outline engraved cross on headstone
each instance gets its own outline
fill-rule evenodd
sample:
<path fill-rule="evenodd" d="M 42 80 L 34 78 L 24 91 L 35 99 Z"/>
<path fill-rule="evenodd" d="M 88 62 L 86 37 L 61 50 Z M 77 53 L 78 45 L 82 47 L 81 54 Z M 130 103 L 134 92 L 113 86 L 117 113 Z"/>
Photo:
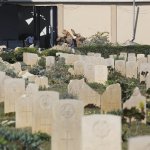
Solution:
<path fill-rule="evenodd" d="M 73 138 L 71 138 L 70 133 L 67 131 L 64 138 L 60 139 L 62 140 L 67 143 L 66 144 L 66 146 L 65 144 L 66 150 L 70 150 L 70 146 L 69 145 L 71 140 L 72 142 Z"/>
<path fill-rule="evenodd" d="M 22 110 L 22 114 L 24 117 L 24 119 L 26 123 L 29 122 L 29 117 L 33 115 L 31 115 L 32 111 L 31 105 L 30 107 L 27 103 L 25 107 L 24 105 L 24 108 Z"/>
<path fill-rule="evenodd" d="M 49 130 L 50 127 L 51 129 L 51 124 L 48 118 L 42 118 L 41 120 L 41 124 L 40 122 L 42 130 L 45 130 L 45 132 Z"/>

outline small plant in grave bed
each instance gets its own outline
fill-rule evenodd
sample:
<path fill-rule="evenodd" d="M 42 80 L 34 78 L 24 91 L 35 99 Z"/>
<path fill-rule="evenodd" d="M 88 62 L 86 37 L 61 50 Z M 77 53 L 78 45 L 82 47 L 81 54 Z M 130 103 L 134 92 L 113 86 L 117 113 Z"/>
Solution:
<path fill-rule="evenodd" d="M 100 107 L 99 107 L 94 104 L 89 104 L 85 106 L 84 109 L 84 114 L 87 115 L 96 114 L 100 114 Z"/>
<path fill-rule="evenodd" d="M 12 149 L 12 144 L 15 148 L 15 149 L 32 150 L 40 150 L 40 146 L 46 141 L 50 141 L 50 136 L 44 133 L 38 133 L 32 134 L 29 132 L 22 130 L 12 128 L 4 127 L 0 127 L 0 132 L 1 138 L 7 142 L 7 145 L 5 145 L 6 150 L 7 149 Z"/>
<path fill-rule="evenodd" d="M 64 92 L 66 93 L 61 93 L 60 95 L 60 99 L 77 99 L 77 97 L 73 95 L 68 93 L 69 92 Z"/>
<path fill-rule="evenodd" d="M 89 86 L 100 94 L 101 94 L 106 90 L 106 86 L 102 84 L 96 83 L 88 83 Z"/>
<path fill-rule="evenodd" d="M 42 67 L 44 70 L 46 67 L 46 58 L 44 57 L 40 57 L 42 58 L 38 61 L 38 65 Z"/>
<path fill-rule="evenodd" d="M 46 75 L 46 70 L 42 68 L 44 67 L 40 66 L 36 65 L 38 66 L 33 66 L 33 67 L 29 69 L 29 71 L 31 74 L 43 76 L 44 75 Z"/>
<path fill-rule="evenodd" d="M 112 111 L 106 113 L 108 114 L 117 115 L 118 116 L 122 116 L 123 112 L 120 110 L 116 110 Z"/>

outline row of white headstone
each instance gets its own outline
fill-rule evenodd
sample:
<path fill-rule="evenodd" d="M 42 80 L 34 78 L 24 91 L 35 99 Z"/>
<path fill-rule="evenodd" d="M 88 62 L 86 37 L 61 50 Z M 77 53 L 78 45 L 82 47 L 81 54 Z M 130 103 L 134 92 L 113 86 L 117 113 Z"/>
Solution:
<path fill-rule="evenodd" d="M 108 71 L 107 67 L 110 66 L 123 75 L 130 78 L 137 78 L 138 74 L 140 74 L 140 81 L 145 81 L 145 79 L 141 74 L 142 71 L 150 71 L 150 56 L 149 54 L 146 58 L 144 55 L 145 54 L 137 54 L 137 58 L 135 54 L 135 53 L 129 53 L 127 58 L 127 53 L 121 53 L 119 57 L 125 59 L 123 60 L 115 60 L 114 58 L 115 56 L 114 55 L 109 58 L 105 58 L 101 57 L 101 54 L 97 53 L 91 53 L 87 55 L 78 55 L 62 53 L 58 53 L 57 55 L 61 55 L 59 56 L 65 58 L 65 63 L 68 65 L 74 65 L 73 74 L 78 75 L 84 75 L 86 79 L 87 77 L 88 82 L 95 82 L 105 84 L 106 80 L 107 82 L 108 75 Z"/>
<path fill-rule="evenodd" d="M 121 118 L 116 116 L 108 115 L 101 115 L 83 116 L 83 105 L 81 101 L 67 99 L 63 100 L 59 100 L 59 93 L 52 91 L 38 91 L 38 87 L 34 84 L 29 84 L 25 90 L 25 81 L 22 79 L 18 79 L 10 78 L 6 77 L 5 73 L 1 72 L 0 74 L 1 90 L 0 92 L 1 98 L 4 98 L 5 113 L 14 112 L 16 113 L 16 128 L 32 127 L 32 132 L 39 132 L 37 131 L 45 132 L 52 135 L 52 150 L 69 150 L 97 150 L 101 149 L 114 150 L 121 150 Z M 147 145 L 143 148 L 148 148 Z M 138 150 L 143 150 L 142 148 Z"/>

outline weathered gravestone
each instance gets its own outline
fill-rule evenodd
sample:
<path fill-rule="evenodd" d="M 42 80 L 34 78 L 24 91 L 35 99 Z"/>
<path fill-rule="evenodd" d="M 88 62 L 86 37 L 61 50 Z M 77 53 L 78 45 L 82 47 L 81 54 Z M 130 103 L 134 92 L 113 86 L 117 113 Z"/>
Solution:
<path fill-rule="evenodd" d="M 146 97 L 142 96 L 138 87 L 137 86 L 134 90 L 132 95 L 129 100 L 125 100 L 127 101 L 123 104 L 123 108 L 125 108 L 132 109 L 130 108 L 135 107 L 140 111 L 142 110 L 140 109 L 145 109 L 143 110 L 145 113 L 146 115 Z M 145 119 L 143 122 L 144 124 L 146 121 L 146 116 Z M 142 106 L 143 108 L 141 108 Z"/>
<path fill-rule="evenodd" d="M 68 93 L 73 96 L 78 97 L 81 89 L 82 88 L 82 84 L 84 84 L 84 79 L 79 80 L 77 79 L 73 80 L 70 80 L 69 84 L 68 85 Z"/>
<path fill-rule="evenodd" d="M 52 126 L 52 108 L 55 102 L 56 103 L 59 99 L 59 94 L 58 92 L 50 91 L 42 91 L 38 92 L 34 97 L 33 104 L 32 123 L 32 132 L 34 133 L 39 131 L 42 132 L 46 133 L 50 135 L 51 134 Z"/>
<path fill-rule="evenodd" d="M 101 99 L 101 110 L 102 114 L 104 111 L 104 113 L 108 112 L 121 110 L 121 89 L 120 84 L 116 83 L 118 84 L 113 84 L 107 87 L 105 92 L 102 94 Z"/>
<path fill-rule="evenodd" d="M 49 86 L 48 83 L 48 78 L 44 76 L 39 77 L 37 76 L 36 75 L 34 80 L 35 84 L 36 84 L 40 87 L 45 88 L 43 87 L 47 88 Z"/>
<path fill-rule="evenodd" d="M 108 67 L 109 66 L 113 68 L 114 68 L 114 58 L 107 58 L 105 59 L 104 60 L 104 65 L 106 65 Z"/>
<path fill-rule="evenodd" d="M 138 69 L 138 73 L 141 69 L 141 65 L 144 63 L 147 63 L 147 58 L 145 57 L 139 57 L 141 58 L 137 59 Z"/>
<path fill-rule="evenodd" d="M 130 61 L 126 62 L 126 77 L 129 78 L 136 78 L 137 80 L 137 63 L 133 61 Z"/>
<path fill-rule="evenodd" d="M 137 60 L 140 58 L 142 58 L 146 56 L 143 54 L 137 54 Z"/>
<path fill-rule="evenodd" d="M 101 53 L 97 53 L 89 52 L 86 54 L 89 56 L 101 57 Z"/>
<path fill-rule="evenodd" d="M 126 71 L 126 67 L 125 64 L 126 66 L 125 60 L 116 60 L 115 63 L 115 69 L 116 71 L 121 73 L 121 74 L 125 76 Z"/>
<path fill-rule="evenodd" d="M 23 79 L 11 78 L 13 79 L 6 79 L 4 82 L 4 91 L 5 95 L 4 108 L 4 112 L 7 113 L 11 112 L 15 112 L 15 108 L 16 102 L 17 102 L 19 97 L 24 94 L 25 90 L 25 80 Z"/>
<path fill-rule="evenodd" d="M 94 65 L 92 64 L 85 64 L 84 67 L 84 76 L 88 81 L 89 82 L 94 82 Z"/>
<path fill-rule="evenodd" d="M 22 71 L 20 62 L 15 62 L 17 63 L 11 64 L 11 65 L 14 70 L 15 73 L 18 73 Z"/>
<path fill-rule="evenodd" d="M 107 66 L 103 65 L 95 65 L 91 64 L 88 64 L 84 65 L 84 77 L 86 78 L 88 82 L 94 82 L 98 83 L 105 84 L 106 80 L 107 82 L 108 75 L 108 71 Z"/>
<path fill-rule="evenodd" d="M 53 66 L 55 65 L 55 57 L 53 56 L 47 56 L 46 59 L 46 68 L 49 69 Z"/>
<path fill-rule="evenodd" d="M 105 84 L 108 78 L 108 70 L 107 66 L 101 65 L 96 65 L 94 68 L 94 73 L 93 71 L 94 75 L 94 82 L 102 84 Z"/>
<path fill-rule="evenodd" d="M 90 86 L 85 83 L 84 79 L 79 80 L 75 79 L 77 80 L 71 80 L 68 86 L 68 93 L 76 97 L 80 100 L 83 101 L 83 105 L 85 106 L 89 104 L 94 104 L 98 106 L 100 106 L 100 94 L 92 89 Z"/>
<path fill-rule="evenodd" d="M 128 56 L 128 61 L 132 61 L 136 62 L 137 60 L 136 56 Z"/>
<path fill-rule="evenodd" d="M 84 116 L 82 120 L 82 150 L 121 150 L 121 117 L 110 115 L 91 115 L 89 116 Z"/>
<path fill-rule="evenodd" d="M 78 55 L 71 54 L 67 55 L 67 57 L 65 59 L 65 64 L 68 65 L 73 65 L 74 63 L 75 62 L 80 60 L 80 56 L 82 55 Z"/>
<path fill-rule="evenodd" d="M 103 65 L 104 63 L 104 58 L 103 57 L 89 56 L 82 56 L 80 60 L 85 62 L 85 64 L 89 64 L 98 65 Z"/>
<path fill-rule="evenodd" d="M 129 145 L 128 143 L 129 147 L 128 145 L 129 149 L 130 150 L 150 150 L 150 136 L 137 136 L 139 137 L 130 138 L 129 141 Z"/>
<path fill-rule="evenodd" d="M 127 60 L 127 53 L 125 52 L 121 52 L 119 56 L 119 58 L 124 58 L 122 59 Z"/>
<path fill-rule="evenodd" d="M 38 61 L 38 55 L 37 54 L 29 53 L 23 53 L 23 62 L 28 65 L 35 66 L 33 65 L 37 65 Z"/>
<path fill-rule="evenodd" d="M 140 82 L 145 81 L 146 77 L 148 74 L 149 72 L 150 74 L 150 63 L 142 63 L 140 66 L 139 70 L 140 78 Z"/>
<path fill-rule="evenodd" d="M 82 102 L 77 100 L 71 99 L 63 99 L 65 100 L 61 100 L 56 103 L 55 104 L 53 108 L 53 115 L 52 134 L 52 150 L 82 150 L 81 147 L 82 143 L 81 136 L 81 128 L 82 130 L 81 124 L 83 113 L 83 107 Z"/>
<path fill-rule="evenodd" d="M 136 61 L 137 59 L 135 53 L 128 53 L 128 61 Z"/>
<path fill-rule="evenodd" d="M 134 53 L 128 53 L 128 57 L 134 57 L 135 56 L 136 58 L 136 54 Z"/>
<path fill-rule="evenodd" d="M 109 58 L 113 58 L 113 59 L 117 58 L 117 55 L 115 54 L 113 55 L 109 55 Z"/>
<path fill-rule="evenodd" d="M 99 107 L 100 105 L 100 94 L 97 92 L 84 82 L 83 82 L 79 91 L 78 99 L 82 101 L 83 101 L 83 105 L 85 106 L 89 104 L 93 104 Z"/>
<path fill-rule="evenodd" d="M 27 87 L 26 90 L 25 94 L 20 97 L 16 104 L 16 128 L 19 128 L 32 127 L 32 118 L 33 104 L 33 100 L 35 95 L 38 91 L 38 86 L 35 84 L 30 83 Z"/>
<path fill-rule="evenodd" d="M 146 77 L 146 89 L 149 89 L 150 87 L 150 75 L 149 73 Z"/>
<path fill-rule="evenodd" d="M 84 61 L 77 61 L 75 62 L 74 63 L 74 74 L 77 75 L 83 75 L 84 73 L 84 65 L 85 65 Z"/>
<path fill-rule="evenodd" d="M 5 72 L 1 72 L 0 70 L 0 102 L 3 102 L 4 100 L 4 95 L 5 97 L 4 92 L 4 81 L 6 78 L 6 73 Z"/>
<path fill-rule="evenodd" d="M 150 62 L 150 55 L 147 55 L 147 58 L 149 64 Z"/>

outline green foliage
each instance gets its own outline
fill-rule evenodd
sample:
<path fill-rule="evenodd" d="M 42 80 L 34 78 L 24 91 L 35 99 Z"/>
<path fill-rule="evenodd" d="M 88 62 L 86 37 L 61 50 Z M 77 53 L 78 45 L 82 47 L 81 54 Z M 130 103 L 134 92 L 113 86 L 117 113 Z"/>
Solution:
<path fill-rule="evenodd" d="M 147 108 L 150 109 L 150 101 L 148 101 L 146 105 Z"/>
<path fill-rule="evenodd" d="M 14 55 L 17 61 L 23 61 L 23 54 L 24 52 L 33 53 L 37 53 L 38 54 L 37 48 L 33 48 L 26 47 L 22 48 L 18 48 L 15 52 L 14 50 Z"/>
<path fill-rule="evenodd" d="M 64 92 L 66 93 L 60 94 L 60 99 L 77 99 L 77 97 L 72 95 L 73 94 L 69 94 L 68 92 Z"/>
<path fill-rule="evenodd" d="M 103 45 L 111 44 L 110 43 L 108 38 L 110 37 L 108 37 L 109 33 L 108 32 L 104 32 L 100 33 L 102 32 L 97 32 L 96 34 L 91 36 L 87 41 L 86 39 L 82 45 L 87 46 Z"/>
<path fill-rule="evenodd" d="M 121 110 L 115 111 L 116 110 L 108 112 L 106 113 L 108 114 L 117 115 L 118 116 L 122 116 L 123 112 Z"/>
<path fill-rule="evenodd" d="M 85 106 L 84 109 L 84 114 L 87 115 L 96 114 L 100 114 L 101 112 L 100 111 L 100 107 L 97 106 L 93 104 L 89 104 Z"/>
<path fill-rule="evenodd" d="M 114 71 L 111 71 L 108 76 L 108 78 L 107 85 L 119 83 L 121 87 L 122 93 L 122 101 L 124 102 L 131 97 L 132 94 L 135 87 L 139 87 L 141 88 L 140 82 L 136 79 L 132 78 L 127 78 L 123 76 L 118 72 Z"/>
<path fill-rule="evenodd" d="M 146 55 L 146 57 L 149 53 L 150 55 L 150 45 L 142 45 L 126 46 L 121 46 L 105 45 L 90 45 L 88 46 L 78 47 L 77 49 L 83 54 L 87 54 L 89 52 L 101 53 L 103 57 L 108 58 L 109 56 L 110 55 L 115 54 L 119 55 L 121 51 L 122 52 L 133 53 L 139 54 L 142 53 Z"/>
<path fill-rule="evenodd" d="M 138 109 L 135 107 L 131 107 L 131 109 L 126 108 L 124 109 L 123 110 L 123 117 L 125 117 L 129 118 L 129 126 L 131 126 L 131 122 L 132 118 L 136 119 L 138 121 L 144 120 L 145 116 L 145 112 L 140 112 L 139 109 Z"/>
<path fill-rule="evenodd" d="M 28 69 L 31 74 L 38 75 L 42 76 L 46 74 L 46 70 L 45 69 L 44 70 L 42 66 L 38 66 L 38 64 L 36 67 L 36 65 L 34 66 L 33 67 Z"/>
<path fill-rule="evenodd" d="M 39 54 L 42 56 L 56 56 L 56 53 L 60 52 L 63 53 L 68 53 L 68 52 L 57 50 L 53 50 L 47 49 L 41 52 L 43 53 Z"/>
<path fill-rule="evenodd" d="M 67 83 L 68 84 L 70 80 L 71 75 L 68 71 L 68 66 L 66 66 L 64 62 L 60 61 L 59 61 L 55 64 L 56 65 L 52 67 L 51 70 L 50 69 L 47 73 L 47 76 L 49 80 L 49 83 L 50 85 L 55 84 Z"/>
<path fill-rule="evenodd" d="M 18 61 L 23 61 L 23 52 L 36 53 L 38 54 L 38 52 L 36 48 L 30 48 L 24 47 L 26 48 L 18 48 L 17 50 L 9 52 L 4 52 L 0 54 L 0 58 L 1 56 L 3 60 L 9 62 L 10 63 L 14 63 Z"/>
<path fill-rule="evenodd" d="M 16 62 L 17 61 L 15 57 L 14 52 L 4 52 L 0 54 L 0 56 L 3 60 L 8 62 L 12 64 Z"/>
<path fill-rule="evenodd" d="M 88 83 L 89 86 L 100 94 L 101 94 L 106 90 L 106 86 L 102 84 L 96 83 Z"/>
<path fill-rule="evenodd" d="M 26 132 L 22 130 L 17 130 L 13 128 L 7 128 L 1 127 L 0 130 L 0 136 L 1 134 L 0 143 L 2 140 L 3 144 L 3 147 L 3 148 L 8 149 L 13 149 L 13 147 L 17 149 L 30 150 L 40 150 L 40 145 L 44 143 L 42 142 L 49 141 L 50 141 L 50 137 L 46 134 L 42 133 L 38 133 L 32 134 L 26 131 Z M 8 144 L 5 144 L 3 143 L 7 143 Z"/>
<path fill-rule="evenodd" d="M 42 67 L 44 70 L 46 67 L 46 58 L 44 57 L 40 57 L 42 58 L 38 61 L 38 65 Z"/>
<path fill-rule="evenodd" d="M 11 78 L 17 77 L 17 76 L 13 69 L 7 68 L 9 67 L 5 64 L 1 62 L 0 63 L 0 71 L 2 71 L 6 73 L 6 75 L 13 77 Z"/>

